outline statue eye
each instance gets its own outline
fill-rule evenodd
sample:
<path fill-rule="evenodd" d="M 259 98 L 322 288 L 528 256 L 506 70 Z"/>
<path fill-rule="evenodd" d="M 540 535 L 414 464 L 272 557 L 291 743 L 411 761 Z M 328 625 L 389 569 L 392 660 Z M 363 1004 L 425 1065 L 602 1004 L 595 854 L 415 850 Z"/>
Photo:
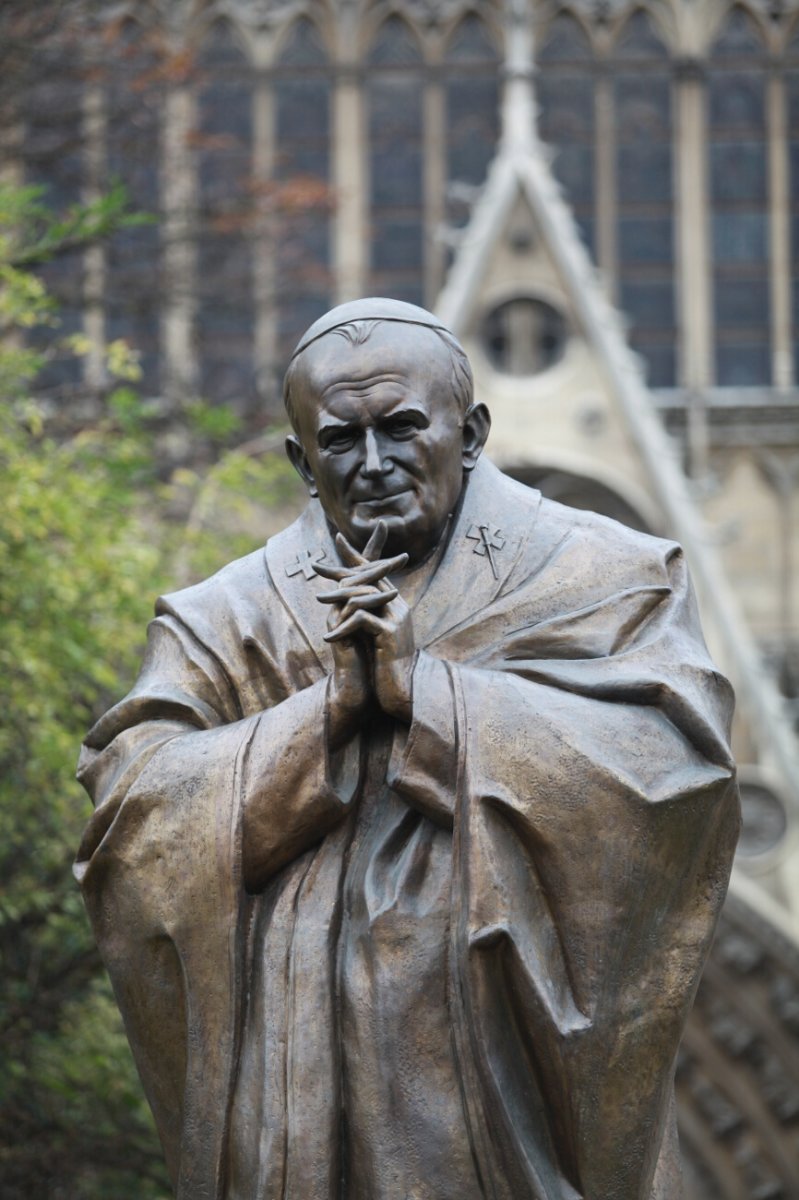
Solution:
<path fill-rule="evenodd" d="M 341 431 L 331 434 L 325 439 L 324 448 L 334 453 L 341 453 L 345 452 L 353 447 L 357 439 L 357 435 L 353 430 L 347 429 L 342 429 Z"/>
<path fill-rule="evenodd" d="M 387 431 L 392 438 L 398 440 L 405 440 L 411 438 L 417 431 L 417 425 L 411 418 L 399 417 L 389 422 Z"/>

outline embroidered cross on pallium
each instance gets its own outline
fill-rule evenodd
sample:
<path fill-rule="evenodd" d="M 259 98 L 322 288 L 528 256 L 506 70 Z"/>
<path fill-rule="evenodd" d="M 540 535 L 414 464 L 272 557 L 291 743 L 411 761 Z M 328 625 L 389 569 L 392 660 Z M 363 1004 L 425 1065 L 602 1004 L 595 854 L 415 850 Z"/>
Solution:
<path fill-rule="evenodd" d="M 479 556 L 488 558 L 494 578 L 499 578 L 493 551 L 500 551 L 505 547 L 506 539 L 499 528 L 493 527 L 487 523 L 473 524 L 467 532 L 466 537 L 475 541 L 473 552 Z"/>
<path fill-rule="evenodd" d="M 306 580 L 310 581 L 316 574 L 314 563 L 318 562 L 325 558 L 326 554 L 324 550 L 319 550 L 311 551 L 309 550 L 299 554 L 294 561 L 286 565 L 285 570 L 287 576 L 292 577 L 302 573 Z"/>

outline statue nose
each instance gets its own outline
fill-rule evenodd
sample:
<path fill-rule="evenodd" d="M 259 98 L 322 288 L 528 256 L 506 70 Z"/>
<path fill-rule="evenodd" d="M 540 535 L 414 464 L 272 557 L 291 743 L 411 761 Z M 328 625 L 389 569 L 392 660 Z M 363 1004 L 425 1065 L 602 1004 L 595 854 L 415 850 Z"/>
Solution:
<path fill-rule="evenodd" d="M 373 476 L 382 474 L 390 470 L 390 463 L 382 461 L 381 448 L 373 430 L 367 428 L 365 436 L 365 457 L 362 466 L 362 473 L 366 476 Z"/>

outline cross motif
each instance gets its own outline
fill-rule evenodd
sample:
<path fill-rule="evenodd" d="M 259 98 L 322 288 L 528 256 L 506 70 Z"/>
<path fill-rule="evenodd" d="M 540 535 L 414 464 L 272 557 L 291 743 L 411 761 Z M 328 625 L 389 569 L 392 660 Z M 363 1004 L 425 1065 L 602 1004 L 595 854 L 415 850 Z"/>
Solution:
<path fill-rule="evenodd" d="M 290 578 L 302 573 L 306 580 L 310 581 L 316 574 L 314 563 L 326 558 L 326 554 L 324 550 L 307 550 L 299 554 L 293 562 L 287 564 L 285 568 L 286 574 Z"/>
<path fill-rule="evenodd" d="M 493 552 L 503 550 L 506 540 L 500 529 L 487 523 L 473 524 L 467 532 L 466 537 L 477 542 L 472 551 L 480 557 L 487 557 L 495 579 L 499 578 Z"/>

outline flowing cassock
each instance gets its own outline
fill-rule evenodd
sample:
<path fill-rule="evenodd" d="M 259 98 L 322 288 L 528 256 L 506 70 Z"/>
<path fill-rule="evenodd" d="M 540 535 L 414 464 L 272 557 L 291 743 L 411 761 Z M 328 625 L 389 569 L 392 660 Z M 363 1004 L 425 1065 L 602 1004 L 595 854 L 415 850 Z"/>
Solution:
<path fill-rule="evenodd" d="M 208 581 L 159 601 L 138 683 L 88 734 L 79 772 L 96 805 L 75 865 L 180 1200 L 339 1200 L 476 1195 L 495 1200 L 669 1200 L 680 1194 L 673 1110 L 673 1060 L 725 893 L 738 827 L 738 804 L 727 740 L 732 693 L 708 658 L 679 547 L 548 501 L 481 462 L 469 478 L 437 570 L 413 614 L 418 651 L 410 730 L 376 718 L 334 762 L 327 751 L 326 694 L 333 659 L 324 639 L 327 611 L 315 595 L 331 586 L 311 571 L 317 554 L 335 562 L 336 549 L 317 501 L 260 552 L 232 564 Z M 443 929 L 440 962 L 419 944 L 425 979 L 419 1014 L 439 1002 L 451 1045 L 440 1061 L 454 1075 L 457 1108 L 449 1185 L 430 1145 L 430 1184 L 401 1185 L 405 1129 L 395 1098 L 381 1109 L 381 1079 L 367 1080 L 365 1100 L 346 1082 L 372 1069 L 392 1073 L 396 1047 L 368 1005 L 379 975 L 381 1005 L 412 1014 L 419 978 L 380 944 L 378 933 L 392 913 L 412 930 Z M 272 831 L 260 891 L 249 895 L 242 880 L 242 813 L 257 804 Z M 434 1115 L 434 1096 L 419 1100 Z"/>

